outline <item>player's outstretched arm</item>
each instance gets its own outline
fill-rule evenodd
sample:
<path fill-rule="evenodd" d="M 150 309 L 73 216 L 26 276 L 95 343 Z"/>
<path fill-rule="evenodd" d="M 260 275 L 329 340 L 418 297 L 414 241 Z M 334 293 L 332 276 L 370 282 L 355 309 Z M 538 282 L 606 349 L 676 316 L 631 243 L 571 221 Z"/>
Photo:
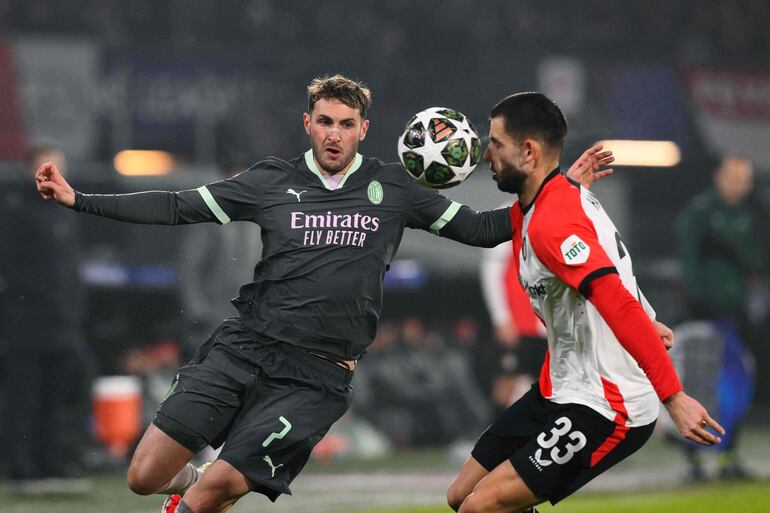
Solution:
<path fill-rule="evenodd" d="M 35 179 L 37 190 L 45 200 L 54 200 L 60 204 L 70 208 L 74 206 L 75 202 L 75 191 L 63 177 L 56 166 L 53 163 L 49 162 L 41 165 L 35 173 Z"/>
<path fill-rule="evenodd" d="M 584 152 L 570 167 L 567 171 L 567 176 L 573 180 L 588 188 L 594 183 L 613 173 L 614 169 L 600 169 L 603 167 L 610 165 L 615 159 L 611 151 L 602 151 L 603 145 L 595 145 Z"/>
<path fill-rule="evenodd" d="M 665 351 L 667 334 L 670 330 L 661 323 L 653 325 L 638 301 L 626 290 L 617 274 L 609 274 L 593 281 L 589 290 L 589 300 L 597 309 L 622 345 L 637 362 L 649 379 L 659 397 L 668 410 L 677 428 L 687 439 L 702 445 L 712 445 L 722 440 L 705 429 L 709 426 L 724 435 L 724 430 L 715 420 L 710 417 L 704 407 L 694 399 L 685 394 L 672 363 Z M 663 342 L 655 344 L 656 338 Z"/>
<path fill-rule="evenodd" d="M 224 212 L 213 212 L 200 190 L 189 190 L 176 192 L 164 191 L 149 191 L 126 194 L 83 194 L 73 189 L 63 177 L 55 165 L 51 163 L 45 163 L 40 166 L 35 174 L 35 179 L 37 190 L 45 200 L 54 200 L 63 205 L 76 211 L 89 213 L 121 221 L 142 224 L 151 224 L 172 225 L 205 222 L 226 222 L 230 220 Z"/>
<path fill-rule="evenodd" d="M 721 439 L 706 429 L 710 428 L 724 436 L 725 430 L 717 421 L 710 417 L 707 411 L 698 401 L 687 395 L 683 390 L 674 394 L 664 401 L 664 405 L 667 409 L 678 431 L 689 440 L 702 445 L 709 446 L 721 442 Z"/>

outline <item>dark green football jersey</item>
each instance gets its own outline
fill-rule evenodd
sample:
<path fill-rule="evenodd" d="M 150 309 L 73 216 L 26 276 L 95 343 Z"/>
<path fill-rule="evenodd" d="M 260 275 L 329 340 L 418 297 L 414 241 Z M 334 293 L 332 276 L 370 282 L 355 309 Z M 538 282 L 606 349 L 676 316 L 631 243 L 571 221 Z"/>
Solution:
<path fill-rule="evenodd" d="M 317 168 L 309 152 L 289 162 L 274 158 L 263 160 L 236 176 L 192 190 L 173 193 L 143 193 L 118 196 L 120 203 L 111 211 L 94 195 L 79 195 L 76 209 L 129 221 L 171 224 L 212 221 L 222 224 L 233 221 L 248 221 L 260 225 L 263 245 L 262 259 L 256 265 L 252 281 L 242 286 L 234 303 L 244 323 L 262 338 L 287 342 L 306 348 L 345 358 L 359 357 L 374 338 L 382 304 L 384 275 L 398 248 L 405 227 L 424 229 L 471 245 L 492 246 L 511 238 L 509 209 L 478 213 L 416 183 L 399 164 L 389 164 L 359 155 L 335 190 Z M 150 215 L 155 200 L 135 198 L 147 194 L 168 195 L 158 202 L 157 218 Z"/>

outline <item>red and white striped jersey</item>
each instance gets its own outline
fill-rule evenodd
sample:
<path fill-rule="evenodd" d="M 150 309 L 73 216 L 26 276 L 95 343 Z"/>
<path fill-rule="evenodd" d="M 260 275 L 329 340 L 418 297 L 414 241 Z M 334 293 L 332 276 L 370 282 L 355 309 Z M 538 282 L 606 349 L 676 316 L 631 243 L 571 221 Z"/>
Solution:
<path fill-rule="evenodd" d="M 549 350 L 540 377 L 540 388 L 544 397 L 556 403 L 577 403 L 591 408 L 610 420 L 619 421 L 629 427 L 649 424 L 658 417 L 659 399 L 650 381 L 635 359 L 626 351 L 595 307 L 586 299 L 592 280 L 611 273 L 618 273 L 624 287 L 641 302 L 647 314 L 654 320 L 655 313 L 640 291 L 633 273 L 631 259 L 614 225 L 593 194 L 571 181 L 556 170 L 548 176 L 530 205 L 522 209 L 518 201 L 512 209 L 513 247 L 519 278 L 536 312 L 546 325 Z"/>

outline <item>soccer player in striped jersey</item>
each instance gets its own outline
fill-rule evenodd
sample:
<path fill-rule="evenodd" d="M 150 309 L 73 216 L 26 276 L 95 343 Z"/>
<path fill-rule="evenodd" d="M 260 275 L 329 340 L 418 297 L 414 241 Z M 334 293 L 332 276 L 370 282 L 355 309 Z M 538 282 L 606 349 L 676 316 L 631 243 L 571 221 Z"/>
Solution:
<path fill-rule="evenodd" d="M 558 161 L 568 126 L 557 104 L 540 93 L 518 93 L 504 99 L 491 111 L 490 140 L 484 156 L 500 189 L 519 196 L 511 211 L 513 237 L 512 248 L 518 278 L 547 329 L 548 352 L 537 383 L 484 432 L 448 492 L 448 504 L 461 513 L 505 513 L 529 511 L 545 500 L 555 504 L 641 447 L 651 435 L 658 413 L 659 401 L 667 408 L 678 430 L 689 440 L 706 446 L 721 442 L 709 429 L 725 434 L 722 428 L 696 400 L 685 394 L 654 322 L 655 313 L 637 286 L 628 252 L 613 224 L 594 195 L 559 172 Z"/>

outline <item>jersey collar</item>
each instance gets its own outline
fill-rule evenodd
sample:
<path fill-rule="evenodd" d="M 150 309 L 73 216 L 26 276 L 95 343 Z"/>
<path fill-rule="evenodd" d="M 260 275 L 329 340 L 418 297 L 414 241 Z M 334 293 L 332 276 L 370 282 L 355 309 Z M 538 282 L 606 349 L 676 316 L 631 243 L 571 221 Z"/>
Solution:
<path fill-rule="evenodd" d="M 329 190 L 336 190 L 330 184 L 326 177 L 320 171 L 313 156 L 312 149 L 311 149 L 304 153 L 305 162 L 309 170 L 318 176 L 325 188 Z M 340 189 L 351 175 L 358 170 L 362 163 L 363 158 L 361 154 L 357 153 L 350 168 L 348 170 L 339 183 L 336 189 Z"/>
<path fill-rule="evenodd" d="M 522 212 L 522 214 L 526 215 L 536 201 L 541 192 L 547 183 L 557 176 L 561 175 L 560 169 L 561 168 L 557 167 L 548 175 L 541 184 L 538 190 L 530 203 L 526 206 L 519 202 L 519 206 Z"/>

